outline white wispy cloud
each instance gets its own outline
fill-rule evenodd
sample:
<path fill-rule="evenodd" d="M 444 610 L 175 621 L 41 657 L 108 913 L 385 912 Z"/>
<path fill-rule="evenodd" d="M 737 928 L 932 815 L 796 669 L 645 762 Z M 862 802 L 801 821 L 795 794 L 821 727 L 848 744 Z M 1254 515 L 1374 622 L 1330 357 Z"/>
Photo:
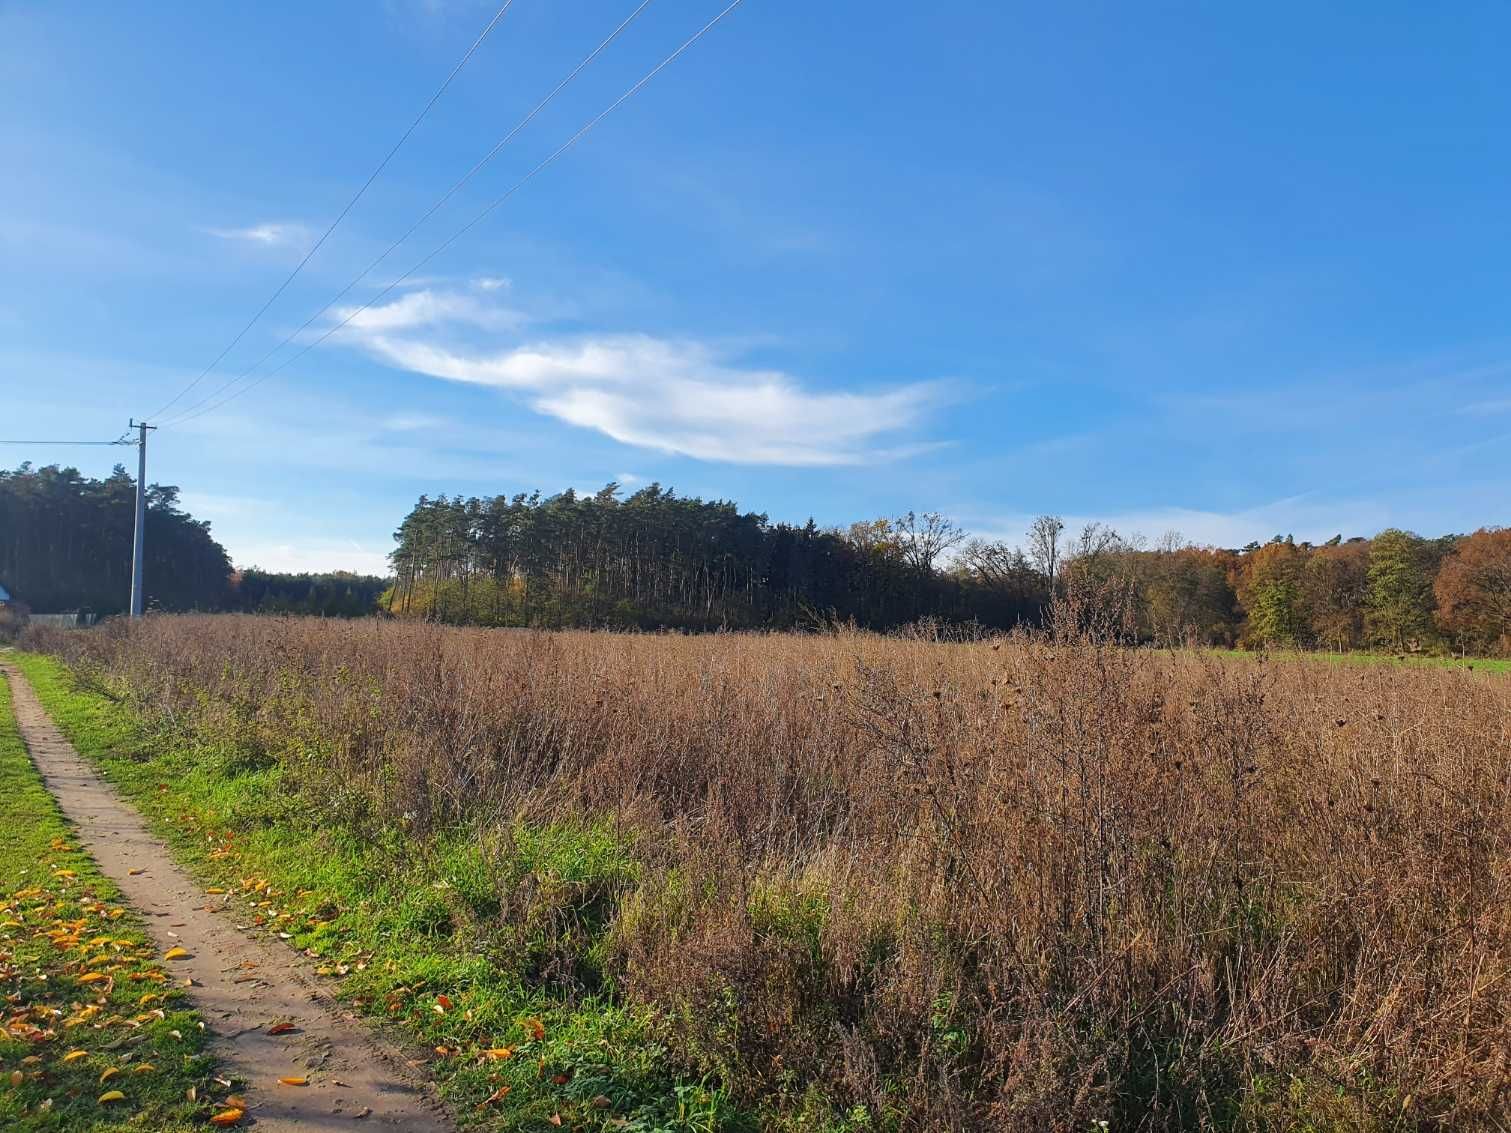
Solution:
<path fill-rule="evenodd" d="M 444 418 L 422 413 L 397 413 L 384 418 L 379 424 L 383 430 L 391 432 L 412 432 L 442 428 L 450 423 Z"/>
<path fill-rule="evenodd" d="M 349 307 L 338 310 L 338 319 L 350 318 L 347 328 L 355 331 L 394 332 L 449 323 L 464 323 L 485 330 L 517 330 L 529 320 L 523 313 L 494 304 L 484 303 L 472 295 L 425 289 L 406 293 L 390 303 L 363 308 Z"/>
<path fill-rule="evenodd" d="M 486 331 L 517 330 L 524 322 L 519 312 L 479 302 L 473 295 L 425 290 L 364 311 L 352 319 L 342 336 L 395 367 L 445 380 L 487 386 L 520 394 L 535 411 L 606 435 L 624 444 L 711 461 L 800 466 L 850 465 L 913 454 L 931 447 L 913 436 L 926 413 L 949 395 L 947 383 L 929 381 L 864 392 L 813 390 L 783 370 L 740 367 L 707 343 L 639 334 L 603 334 L 545 339 L 494 349 L 453 345 L 442 331 L 446 324 L 463 324 Z"/>
<path fill-rule="evenodd" d="M 1356 535 L 1369 536 L 1399 520 L 1376 500 L 1326 500 L 1304 497 L 1292 497 L 1245 509 L 1222 511 L 1180 506 L 1171 506 L 1064 515 L 1067 536 L 1073 536 L 1091 522 L 1103 523 L 1128 538 L 1139 536 L 1149 543 L 1173 532 L 1184 541 L 1201 546 L 1241 547 L 1253 541 L 1264 542 L 1277 535 L 1294 535 L 1295 539 L 1320 543 L 1340 533 L 1345 539 Z M 999 538 L 1013 545 L 1023 545 L 1033 516 L 1022 514 L 985 518 L 971 525 L 984 538 Z"/>
<path fill-rule="evenodd" d="M 257 568 L 290 573 L 342 570 L 381 576 L 390 574 L 386 552 L 354 540 L 301 540 L 295 543 L 272 540 L 262 541 L 246 540 L 235 547 L 234 562 L 239 569 Z"/>
<path fill-rule="evenodd" d="M 1463 406 L 1460 411 L 1463 414 L 1477 416 L 1486 416 L 1507 413 L 1511 413 L 1511 398 L 1499 398 L 1479 401 Z"/>
<path fill-rule="evenodd" d="M 181 492 L 180 503 L 195 518 L 217 520 L 271 514 L 280 508 L 273 501 L 263 498 L 195 491 Z"/>
<path fill-rule="evenodd" d="M 303 224 L 287 222 L 265 222 L 243 228 L 210 228 L 206 230 L 210 234 L 222 239 L 269 247 L 303 247 L 311 241 L 311 230 Z"/>

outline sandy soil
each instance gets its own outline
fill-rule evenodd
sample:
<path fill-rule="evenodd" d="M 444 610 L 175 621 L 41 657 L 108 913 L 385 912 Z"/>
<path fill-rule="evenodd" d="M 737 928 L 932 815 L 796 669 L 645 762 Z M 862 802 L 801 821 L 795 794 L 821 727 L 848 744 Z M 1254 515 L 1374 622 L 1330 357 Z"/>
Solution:
<path fill-rule="evenodd" d="M 178 979 L 193 978 L 187 991 L 214 1035 L 214 1049 L 228 1073 L 246 1081 L 249 1124 L 270 1130 L 315 1130 L 376 1126 L 426 1133 L 454 1129 L 425 1078 L 409 1065 L 406 1054 L 341 1006 L 292 950 L 241 932 L 189 876 L 172 862 L 163 843 L 151 836 L 141 816 L 95 773 L 51 722 L 22 674 L 0 661 L 11 688 L 15 714 L 31 758 L 85 848 L 143 918 L 152 937 L 164 952 L 177 945 L 190 951 L 190 958 L 164 963 Z M 284 1086 L 279 1077 L 308 1077 L 306 1087 Z M 292 1022 L 294 1030 L 270 1036 L 269 1026 Z"/>

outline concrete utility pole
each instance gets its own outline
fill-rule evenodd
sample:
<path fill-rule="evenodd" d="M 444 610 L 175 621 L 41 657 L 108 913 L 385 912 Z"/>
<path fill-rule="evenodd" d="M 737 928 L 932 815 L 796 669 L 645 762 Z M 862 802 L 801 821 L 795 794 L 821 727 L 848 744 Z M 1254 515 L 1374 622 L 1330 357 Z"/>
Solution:
<path fill-rule="evenodd" d="M 138 429 L 139 467 L 136 484 L 134 537 L 130 605 L 130 616 L 137 619 L 143 616 L 144 581 L 143 577 L 145 538 L 146 498 L 145 494 L 147 439 L 147 431 L 156 427 L 130 420 L 130 427 Z"/>

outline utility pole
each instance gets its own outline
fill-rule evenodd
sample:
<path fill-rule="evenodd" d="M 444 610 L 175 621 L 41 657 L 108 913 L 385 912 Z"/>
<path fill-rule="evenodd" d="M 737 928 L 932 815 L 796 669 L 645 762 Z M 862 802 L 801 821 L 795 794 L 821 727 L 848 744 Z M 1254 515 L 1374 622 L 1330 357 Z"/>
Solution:
<path fill-rule="evenodd" d="M 146 497 L 145 493 L 146 477 L 147 431 L 156 427 L 136 422 L 132 419 L 129 426 L 138 430 L 139 467 L 136 485 L 134 541 L 130 603 L 130 617 L 140 619 L 143 615 L 144 582 L 143 578 L 145 539 Z"/>

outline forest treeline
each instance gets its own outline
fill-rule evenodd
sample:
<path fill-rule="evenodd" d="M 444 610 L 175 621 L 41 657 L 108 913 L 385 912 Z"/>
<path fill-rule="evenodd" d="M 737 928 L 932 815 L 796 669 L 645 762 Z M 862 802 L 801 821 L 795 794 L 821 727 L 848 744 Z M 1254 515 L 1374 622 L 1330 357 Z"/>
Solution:
<path fill-rule="evenodd" d="M 461 624 L 662 628 L 787 628 L 837 620 L 885 631 L 925 617 L 997 628 L 1041 624 L 1051 602 L 1069 597 L 1101 603 L 1129 639 L 1153 643 L 1500 653 L 1511 651 L 1511 530 L 1486 528 L 1469 535 L 1427 539 L 1399 529 L 1314 545 L 1285 536 L 1235 549 L 1195 547 L 1172 535 L 1151 546 L 1096 523 L 1072 534 L 1056 516 L 1040 516 L 1020 542 L 973 539 L 942 515 L 913 513 L 836 528 L 775 523 L 726 501 L 683 496 L 654 484 L 626 496 L 612 483 L 597 493 L 421 499 L 396 531 L 395 584 L 384 605 L 397 615 Z"/>
<path fill-rule="evenodd" d="M 252 568 L 235 572 L 229 579 L 229 592 L 223 608 L 244 612 L 271 614 L 296 614 L 329 617 L 360 617 L 379 612 L 379 599 L 390 587 L 389 579 L 343 571 L 316 573 L 282 573 Z"/>
<path fill-rule="evenodd" d="M 396 531 L 392 579 L 346 573 L 287 574 L 255 569 L 236 571 L 208 526 L 180 509 L 177 487 L 149 485 L 146 596 L 148 608 L 351 616 L 380 612 L 457 624 L 698 630 L 808 627 L 837 621 L 885 631 L 923 619 L 1000 628 L 1041 625 L 1055 600 L 1094 601 L 1127 639 L 1150 643 L 1511 653 L 1511 528 L 1429 539 L 1400 530 L 1312 545 L 1286 536 L 1236 549 L 1198 548 L 1169 535 L 1152 547 L 1097 523 L 1072 533 L 1054 516 L 1040 516 L 1021 540 L 975 540 L 942 515 L 911 513 L 833 528 L 777 523 L 728 501 L 693 498 L 653 485 L 628 494 L 612 483 L 595 494 L 421 498 Z M 73 468 L 23 466 L 0 474 L 0 583 L 33 611 L 121 612 L 129 590 L 134 481 L 119 465 L 106 479 L 86 478 Z"/>
<path fill-rule="evenodd" d="M 135 482 L 120 464 L 103 480 L 83 476 L 76 469 L 53 466 L 34 468 L 27 462 L 13 471 L 0 469 L 0 581 L 17 601 L 39 612 L 86 610 L 107 614 L 125 610 L 129 596 L 135 509 Z M 212 538 L 208 523 L 196 520 L 178 507 L 178 487 L 153 484 L 148 486 L 144 572 L 146 601 L 162 609 L 218 609 L 226 596 L 231 564 L 223 547 Z"/>
<path fill-rule="evenodd" d="M 134 521 L 135 480 L 119 465 L 104 480 L 82 476 L 75 468 L 22 466 L 13 471 L 0 469 L 0 582 L 19 604 L 37 612 L 88 611 L 103 615 L 123 612 L 128 600 Z M 286 574 L 254 569 L 234 572 L 224 548 L 212 537 L 209 522 L 195 520 L 178 506 L 179 488 L 151 483 L 147 489 L 147 533 L 144 570 L 144 597 L 148 609 L 290 613 L 351 617 L 374 613 L 387 580 L 343 572 L 320 574 Z"/>

